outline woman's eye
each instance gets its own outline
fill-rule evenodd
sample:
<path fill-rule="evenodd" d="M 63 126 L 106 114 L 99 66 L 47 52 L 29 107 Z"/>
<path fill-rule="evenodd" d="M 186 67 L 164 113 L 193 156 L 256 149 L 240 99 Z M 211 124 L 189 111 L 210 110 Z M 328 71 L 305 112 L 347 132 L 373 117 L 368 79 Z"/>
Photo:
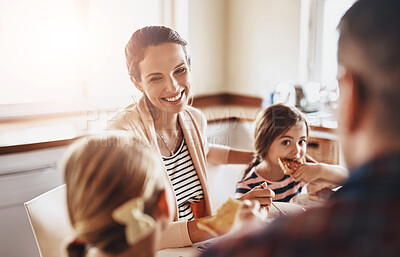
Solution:
<path fill-rule="evenodd" d="M 289 146 L 290 145 L 290 141 L 288 140 L 284 140 L 282 143 L 282 145 Z"/>
<path fill-rule="evenodd" d="M 150 82 L 156 82 L 162 79 L 161 77 L 152 77 L 150 80 Z"/>
<path fill-rule="evenodd" d="M 186 68 L 180 68 L 176 70 L 175 73 L 176 74 L 180 74 L 185 72 L 186 70 Z"/>

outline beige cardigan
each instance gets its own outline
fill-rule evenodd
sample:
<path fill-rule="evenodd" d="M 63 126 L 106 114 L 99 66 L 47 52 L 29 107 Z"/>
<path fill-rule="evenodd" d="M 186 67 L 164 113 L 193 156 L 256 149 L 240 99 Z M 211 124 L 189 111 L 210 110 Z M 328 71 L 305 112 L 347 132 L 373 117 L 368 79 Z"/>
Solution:
<path fill-rule="evenodd" d="M 213 145 L 208 146 L 206 135 L 207 122 L 204 115 L 198 110 L 192 107 L 188 106 L 178 114 L 179 121 L 185 138 L 190 155 L 204 191 L 205 204 L 204 211 L 205 216 L 212 215 L 207 179 L 207 174 L 206 169 L 207 159 L 217 160 L 219 164 L 227 164 L 230 148 Z M 128 131 L 134 136 L 145 140 L 157 150 L 161 161 L 161 153 L 157 143 L 156 134 L 153 119 L 143 96 L 138 103 L 134 103 L 119 111 L 112 119 L 109 129 L 115 129 Z M 178 221 L 177 206 L 174 221 L 166 230 L 161 238 L 160 249 L 174 247 L 178 247 L 192 245 L 189 235 L 186 221 Z M 165 174 L 168 179 L 172 190 L 172 185 L 165 168 Z M 177 203 L 175 197 L 175 204 Z"/>

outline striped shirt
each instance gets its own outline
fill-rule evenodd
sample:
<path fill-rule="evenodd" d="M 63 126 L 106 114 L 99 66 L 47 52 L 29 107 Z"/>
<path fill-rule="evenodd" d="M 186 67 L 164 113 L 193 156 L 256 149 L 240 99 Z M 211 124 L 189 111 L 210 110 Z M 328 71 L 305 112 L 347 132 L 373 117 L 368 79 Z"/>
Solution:
<path fill-rule="evenodd" d="M 285 175 L 283 179 L 279 181 L 273 181 L 264 179 L 256 170 L 254 166 L 242 179 L 242 180 L 238 182 L 236 187 L 235 198 L 238 199 L 244 194 L 251 190 L 253 188 L 263 183 L 263 182 L 267 182 L 269 188 L 273 190 L 275 194 L 273 201 L 289 202 L 291 198 L 300 193 L 302 189 L 307 183 L 299 181 L 297 183 L 291 176 Z"/>
<path fill-rule="evenodd" d="M 179 220 L 193 220 L 194 218 L 193 212 L 190 206 L 191 203 L 195 203 L 200 201 L 204 199 L 204 195 L 202 187 L 198 176 L 189 153 L 184 137 L 177 152 L 170 157 L 166 157 L 162 156 L 163 161 L 173 186 L 174 192 L 176 196 L 179 216 Z"/>

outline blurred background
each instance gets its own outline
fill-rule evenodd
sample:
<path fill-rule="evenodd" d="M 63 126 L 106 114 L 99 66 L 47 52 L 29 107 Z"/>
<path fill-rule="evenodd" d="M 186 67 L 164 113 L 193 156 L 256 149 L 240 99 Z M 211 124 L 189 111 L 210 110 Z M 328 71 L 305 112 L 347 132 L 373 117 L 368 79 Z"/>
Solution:
<path fill-rule="evenodd" d="M 0 0 L 0 145 L 10 145 L 32 141 L 41 141 L 53 138 L 75 136 L 76 129 L 68 125 L 59 126 L 54 120 L 51 126 L 38 127 L 37 123 L 31 123 L 28 131 L 13 121 L 30 120 L 36 117 L 51 117 L 80 112 L 90 121 L 100 115 L 99 110 L 116 110 L 141 97 L 129 80 L 125 64 L 124 47 L 134 31 L 142 26 L 160 24 L 175 28 L 188 42 L 188 46 L 193 62 L 192 70 L 195 96 L 210 95 L 224 93 L 261 97 L 266 105 L 275 102 L 296 103 L 295 87 L 303 87 L 306 99 L 301 103 L 311 111 L 316 108 L 307 106 L 308 102 L 333 101 L 337 98 L 336 65 L 336 27 L 341 15 L 355 0 L 138 0 L 120 0 L 116 1 L 98 0 Z M 103 125 L 80 124 L 95 130 Z M 31 139 L 27 138 L 26 134 L 32 135 Z"/>
<path fill-rule="evenodd" d="M 176 29 L 188 42 L 188 49 L 192 59 L 192 70 L 195 104 L 200 99 L 223 99 L 229 103 L 236 102 L 235 106 L 228 109 L 202 105 L 210 123 L 209 140 L 237 147 L 251 148 L 251 123 L 255 113 L 268 105 L 281 102 L 297 106 L 306 113 L 313 125 L 328 128 L 336 128 L 334 112 L 339 94 L 336 79 L 337 66 L 336 62 L 337 26 L 339 19 L 355 0 L 113 0 L 0 0 L 0 256 L 9 257 L 39 256 L 24 208 L 22 203 L 64 182 L 57 163 L 71 140 L 86 134 L 99 132 L 104 129 L 116 110 L 140 98 L 140 94 L 130 82 L 125 63 L 124 47 L 135 30 L 147 25 L 165 25 Z M 221 122 L 217 119 L 245 116 L 247 123 L 239 123 L 237 119 Z M 242 107 L 237 99 L 258 104 Z M 213 174 L 223 180 L 227 173 Z M 244 167 L 238 167 L 237 175 Z M 217 187 L 220 180 L 214 180 Z M 232 185 L 237 180 L 233 176 Z"/>

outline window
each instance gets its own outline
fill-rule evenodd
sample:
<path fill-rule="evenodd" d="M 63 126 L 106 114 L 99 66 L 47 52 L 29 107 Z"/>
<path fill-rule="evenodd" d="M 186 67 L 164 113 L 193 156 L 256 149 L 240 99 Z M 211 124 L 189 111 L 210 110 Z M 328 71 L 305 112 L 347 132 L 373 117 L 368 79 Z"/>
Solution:
<path fill-rule="evenodd" d="M 140 94 L 130 81 L 125 64 L 124 48 L 134 30 L 147 25 L 162 24 L 173 26 L 176 22 L 173 15 L 182 4 L 177 5 L 176 0 L 120 0 L 116 1 L 102 0 L 12 0 L 0 0 L 0 91 L 0 146 L 6 146 L 49 141 L 72 138 L 87 133 L 95 133 L 104 128 L 108 120 L 116 110 L 132 102 L 132 98 L 137 99 Z"/>
<path fill-rule="evenodd" d="M 0 119 L 11 116 L 83 110 L 93 105 L 98 106 L 114 106 L 119 107 L 130 101 L 131 96 L 137 94 L 127 75 L 124 53 L 124 47 L 132 33 L 140 27 L 151 24 L 159 24 L 161 20 L 160 0 L 121 0 L 117 1 L 99 0 L 38 0 L 34 1 L 26 0 L 0 0 L 0 85 L 2 94 L 0 94 Z"/>
<path fill-rule="evenodd" d="M 341 18 L 344 14 L 351 6 L 356 0 L 325 0 L 324 3 L 322 27 L 321 44 L 321 70 L 320 79 L 322 83 L 331 84 L 336 83 L 337 63 L 337 47 L 338 35 L 337 26 Z"/>
<path fill-rule="evenodd" d="M 324 84 L 336 84 L 337 63 L 336 55 L 338 35 L 337 26 L 341 18 L 356 0 L 302 0 L 301 10 L 302 16 L 301 24 L 300 67 L 300 80 L 305 81 L 318 81 Z"/>

